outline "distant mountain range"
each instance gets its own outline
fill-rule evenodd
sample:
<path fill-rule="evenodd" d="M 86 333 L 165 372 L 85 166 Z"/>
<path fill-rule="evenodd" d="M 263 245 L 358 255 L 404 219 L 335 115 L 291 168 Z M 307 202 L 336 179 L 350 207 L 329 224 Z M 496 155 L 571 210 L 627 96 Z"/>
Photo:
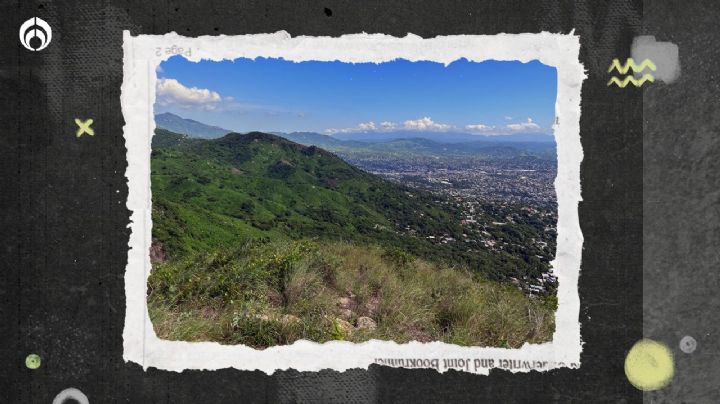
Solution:
<path fill-rule="evenodd" d="M 208 125 L 191 119 L 183 118 L 177 115 L 170 113 L 155 114 L 155 122 L 157 127 L 171 131 L 179 134 L 183 134 L 192 137 L 210 139 L 221 137 L 233 131 L 219 127 Z"/>
<path fill-rule="evenodd" d="M 330 136 L 312 132 L 272 132 L 272 134 L 306 146 L 316 146 L 331 152 L 346 155 L 405 157 L 465 156 L 470 155 L 489 158 L 525 156 L 529 155 L 555 159 L 555 144 L 553 136 L 540 133 L 530 133 L 490 136 L 450 132 L 395 131 L 394 132 L 360 133 L 344 133 Z M 171 113 L 156 114 L 156 124 L 158 128 L 195 138 L 214 139 L 224 136 L 232 131 L 175 115 Z"/>
<path fill-rule="evenodd" d="M 305 145 L 313 145 L 343 156 L 366 157 L 375 157 L 382 156 L 388 158 L 469 156 L 485 158 L 504 158 L 524 156 L 533 156 L 548 159 L 556 159 L 555 143 L 549 142 L 523 142 L 519 140 L 503 142 L 492 140 L 479 140 L 451 143 L 442 143 L 422 137 L 403 138 L 388 140 L 367 141 L 347 140 L 340 140 L 334 137 L 313 133 L 295 133 L 276 134 L 292 141 Z"/>
<path fill-rule="evenodd" d="M 365 132 L 339 133 L 332 136 L 340 140 L 351 140 L 365 142 L 379 142 L 400 139 L 422 138 L 434 141 L 440 143 L 457 143 L 482 142 L 533 142 L 544 143 L 554 142 L 554 136 L 542 133 L 526 133 L 495 135 L 480 135 L 461 132 L 449 132 L 394 131 L 390 132 Z"/>

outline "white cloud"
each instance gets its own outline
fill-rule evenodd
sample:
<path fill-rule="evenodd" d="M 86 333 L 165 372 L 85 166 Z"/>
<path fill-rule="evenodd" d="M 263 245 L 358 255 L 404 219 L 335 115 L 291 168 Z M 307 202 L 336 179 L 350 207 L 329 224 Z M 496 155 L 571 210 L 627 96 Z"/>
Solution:
<path fill-rule="evenodd" d="M 467 124 L 469 125 L 465 125 L 465 129 L 470 131 L 477 132 L 484 132 L 493 129 L 494 127 L 483 124 Z"/>
<path fill-rule="evenodd" d="M 385 121 L 380 123 L 380 125 L 383 130 L 393 130 L 397 128 L 397 124 L 392 122 Z"/>
<path fill-rule="evenodd" d="M 446 131 L 452 128 L 452 125 L 443 124 L 434 122 L 430 117 L 425 117 L 415 120 L 406 120 L 404 123 L 403 128 L 407 130 L 428 131 Z"/>
<path fill-rule="evenodd" d="M 370 121 L 371 122 L 361 123 L 358 126 L 358 128 L 362 131 L 372 131 L 376 130 L 376 127 L 374 122 Z"/>
<path fill-rule="evenodd" d="M 243 114 L 250 113 L 263 113 L 271 116 L 275 116 L 284 113 L 295 113 L 286 109 L 270 105 L 266 105 L 238 102 L 233 96 L 223 96 L 217 92 L 209 89 L 194 87 L 188 87 L 176 80 L 171 78 L 159 78 L 157 81 L 156 92 L 156 98 L 157 104 L 161 107 L 179 107 L 185 109 L 199 109 L 207 111 L 220 112 L 230 111 Z"/>
<path fill-rule="evenodd" d="M 535 130 L 539 130 L 540 126 L 534 122 L 531 118 L 528 118 L 526 122 L 506 125 L 507 128 L 514 131 Z"/>
<path fill-rule="evenodd" d="M 453 125 L 444 124 L 435 122 L 429 117 L 425 117 L 414 120 L 407 120 L 401 123 L 398 123 L 386 121 L 381 122 L 379 125 L 372 121 L 361 123 L 354 127 L 346 128 L 329 128 L 324 131 L 329 134 L 360 132 L 386 132 L 398 130 L 419 131 L 434 131 L 441 132 L 453 129 Z"/>
<path fill-rule="evenodd" d="M 497 126 L 480 123 L 469 124 L 459 127 L 452 125 L 433 121 L 431 117 L 422 117 L 422 118 L 400 122 L 383 121 L 379 123 L 372 121 L 361 123 L 353 127 L 341 128 L 330 128 L 325 130 L 326 134 L 369 132 L 415 131 L 432 132 L 437 132 L 462 131 L 473 134 L 482 135 L 497 135 L 508 134 L 525 131 L 542 131 L 542 128 L 535 122 L 531 118 L 527 118 L 527 122 L 511 123 Z M 507 119 L 511 117 L 503 117 Z"/>
<path fill-rule="evenodd" d="M 504 119 L 509 121 L 513 119 L 511 116 L 504 116 Z"/>
<path fill-rule="evenodd" d="M 356 127 L 344 128 L 333 128 L 325 129 L 325 132 L 329 134 L 343 133 L 358 132 L 368 132 L 377 131 L 378 129 L 373 121 L 358 124 Z"/>
<path fill-rule="evenodd" d="M 175 79 L 157 79 L 157 103 L 162 106 L 176 105 L 187 108 L 192 107 L 200 107 L 209 110 L 214 110 L 223 99 L 220 94 L 212 90 L 194 87 L 189 88 L 179 82 Z"/>

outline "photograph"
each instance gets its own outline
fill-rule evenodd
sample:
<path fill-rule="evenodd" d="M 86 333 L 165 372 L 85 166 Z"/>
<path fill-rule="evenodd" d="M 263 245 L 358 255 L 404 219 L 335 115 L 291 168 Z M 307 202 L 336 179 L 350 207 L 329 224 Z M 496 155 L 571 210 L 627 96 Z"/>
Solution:
<path fill-rule="evenodd" d="M 536 61 L 472 61 L 462 58 L 447 64 L 399 59 L 380 63 L 352 63 L 337 61 L 293 61 L 277 58 L 191 61 L 174 55 L 158 66 L 151 157 L 152 241 L 149 252 L 152 265 L 147 287 L 147 308 L 156 335 L 164 340 L 205 341 L 263 349 L 304 340 L 315 342 L 385 340 L 399 343 L 439 341 L 462 346 L 514 348 L 551 341 L 555 331 L 558 279 L 554 272 L 558 215 L 556 194 L 557 150 L 553 129 L 558 85 L 556 69 Z"/>

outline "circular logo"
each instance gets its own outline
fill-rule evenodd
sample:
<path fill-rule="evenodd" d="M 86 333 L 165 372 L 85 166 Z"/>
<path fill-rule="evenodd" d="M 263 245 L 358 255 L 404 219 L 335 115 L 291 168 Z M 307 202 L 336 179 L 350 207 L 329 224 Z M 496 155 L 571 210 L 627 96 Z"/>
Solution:
<path fill-rule="evenodd" d="M 39 51 L 47 47 L 51 41 L 52 35 L 52 31 L 47 22 L 37 17 L 33 17 L 22 24 L 19 31 L 19 36 L 21 44 L 30 51 Z"/>

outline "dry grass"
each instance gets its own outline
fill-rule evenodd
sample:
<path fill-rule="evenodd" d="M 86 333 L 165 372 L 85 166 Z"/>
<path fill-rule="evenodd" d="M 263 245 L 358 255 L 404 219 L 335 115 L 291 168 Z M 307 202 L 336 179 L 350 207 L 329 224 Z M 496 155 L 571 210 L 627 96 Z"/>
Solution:
<path fill-rule="evenodd" d="M 166 339 L 196 341 L 207 340 L 230 344 L 240 343 L 260 348 L 291 343 L 301 338 L 319 342 L 337 339 L 359 342 L 371 339 L 393 340 L 398 342 L 417 341 L 442 341 L 459 345 L 517 347 L 526 342 L 537 343 L 549 341 L 554 330 L 554 314 L 553 299 L 530 299 L 512 286 L 484 280 L 461 268 L 451 268 L 417 259 L 397 251 L 386 251 L 376 246 L 358 246 L 344 243 L 318 244 L 306 242 L 275 243 L 246 245 L 236 251 L 197 256 L 182 262 L 157 265 L 150 276 L 148 300 L 151 318 L 157 335 Z M 371 318 L 376 328 L 359 328 L 361 317 Z"/>

